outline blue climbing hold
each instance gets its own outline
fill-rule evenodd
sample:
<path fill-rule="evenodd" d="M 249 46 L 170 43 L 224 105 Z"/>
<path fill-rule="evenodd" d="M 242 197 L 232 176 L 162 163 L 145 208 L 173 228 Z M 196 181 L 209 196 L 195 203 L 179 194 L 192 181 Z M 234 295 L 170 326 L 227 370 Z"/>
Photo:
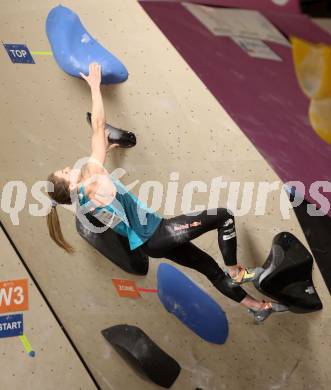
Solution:
<path fill-rule="evenodd" d="M 90 35 L 82 24 L 78 16 L 68 8 L 59 5 L 51 10 L 48 15 L 46 23 L 46 31 L 53 53 L 54 58 L 60 67 L 67 73 L 76 77 L 80 77 L 79 73 L 88 74 L 88 67 L 91 62 L 96 62 L 100 64 L 102 69 L 102 84 L 110 84 L 124 82 L 128 77 L 128 72 L 124 65 L 112 54 L 102 46 Z"/>
<path fill-rule="evenodd" d="M 165 263 L 161 263 L 157 271 L 158 294 L 160 300 L 167 310 L 176 316 L 182 322 L 194 332 L 206 341 L 217 344 L 224 344 L 228 336 L 228 322 L 225 314 L 221 307 L 206 293 L 181 272 L 174 267 Z"/>

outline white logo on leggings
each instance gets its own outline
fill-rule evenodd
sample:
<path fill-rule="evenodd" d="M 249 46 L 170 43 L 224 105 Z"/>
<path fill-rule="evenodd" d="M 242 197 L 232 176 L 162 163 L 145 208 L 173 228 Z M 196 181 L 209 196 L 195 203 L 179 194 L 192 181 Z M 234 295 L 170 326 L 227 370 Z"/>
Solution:
<path fill-rule="evenodd" d="M 236 237 L 236 232 L 234 232 L 228 235 L 223 235 L 223 239 L 224 241 L 226 240 L 233 239 L 231 238 Z"/>
<path fill-rule="evenodd" d="M 232 224 L 233 223 L 233 219 L 229 219 L 222 225 L 225 227 L 226 227 Z"/>

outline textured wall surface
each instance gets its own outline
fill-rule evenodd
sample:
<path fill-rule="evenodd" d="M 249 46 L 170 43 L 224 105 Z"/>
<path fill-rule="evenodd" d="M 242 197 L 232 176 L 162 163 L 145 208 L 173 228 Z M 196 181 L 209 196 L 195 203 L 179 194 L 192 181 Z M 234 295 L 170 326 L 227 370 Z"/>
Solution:
<path fill-rule="evenodd" d="M 331 19 L 329 18 L 314 18 L 313 21 L 325 30 L 331 34 Z"/>
<path fill-rule="evenodd" d="M 208 390 L 233 389 L 243 386 L 258 389 L 328 389 L 330 334 L 330 299 L 318 269 L 314 270 L 314 280 L 326 308 L 321 312 L 303 316 L 288 314 L 270 317 L 264 326 L 256 327 L 246 311 L 217 292 L 202 274 L 179 267 L 216 299 L 226 312 L 230 323 L 230 335 L 226 345 L 218 346 L 204 342 L 164 310 L 155 294 L 145 294 L 138 300 L 119 298 L 111 282 L 112 278 L 134 279 L 139 287 L 156 288 L 155 274 L 160 260 L 151 259 L 149 273 L 145 278 L 126 274 L 86 244 L 76 233 L 73 216 L 68 210 L 59 209 L 64 234 L 76 249 L 75 255 L 69 256 L 54 245 L 48 235 L 44 218 L 31 216 L 27 204 L 37 202 L 29 195 L 25 208 L 19 215 L 19 226 L 14 226 L 8 215 L 1 209 L 1 219 L 23 257 L 102 389 L 156 389 L 155 385 L 138 377 L 119 355 L 109 346 L 99 332 L 106 327 L 122 323 L 139 326 L 162 348 L 179 362 L 183 369 L 172 389 L 194 389 L 198 387 Z M 166 189 L 171 172 L 179 172 L 179 192 L 174 214 L 181 212 L 180 197 L 184 184 L 191 180 L 203 180 L 209 185 L 213 177 L 222 176 L 224 180 L 273 182 L 280 180 L 238 127 L 145 13 L 138 3 L 132 0 L 100 0 L 94 3 L 85 0 L 78 2 L 72 0 L 62 3 L 77 12 L 89 32 L 124 62 L 131 74 L 125 84 L 103 89 L 108 121 L 114 125 L 135 132 L 138 138 L 137 147 L 127 151 L 115 150 L 108 164 L 109 168 L 121 167 L 127 170 L 123 182 L 140 181 L 133 191 L 138 195 L 142 182 L 159 179 Z M 89 91 L 83 81 L 69 77 L 60 70 L 51 56 L 35 55 L 36 65 L 12 64 L 5 50 L 1 48 L 0 105 L 2 121 L 0 151 L 0 189 L 10 180 L 23 180 L 30 190 L 35 180 L 44 180 L 49 172 L 74 163 L 77 158 L 88 155 L 90 148 L 90 130 L 85 120 L 85 114 L 91 107 Z M 238 255 L 240 261 L 248 265 L 262 264 L 268 254 L 273 236 L 281 230 L 290 231 L 306 244 L 304 237 L 294 216 L 284 220 L 279 209 L 279 192 L 269 197 L 266 215 L 254 216 L 254 207 L 248 215 L 237 218 L 239 244 Z M 50 51 L 44 26 L 48 11 L 58 3 L 52 0 L 30 2 L 12 1 L 3 5 L 0 20 L 0 33 L 3 43 L 24 43 L 33 51 Z M 222 264 L 215 232 L 200 237 L 196 242 Z M 208 193 L 194 193 L 193 204 L 207 204 Z M 59 386 L 53 381 L 54 388 L 78 389 L 82 376 L 76 376 L 77 386 Z M 165 211 L 163 198 L 159 212 Z"/>
<path fill-rule="evenodd" d="M 237 8 L 241 8 L 257 10 L 266 11 L 278 12 L 293 13 L 301 13 L 300 4 L 300 0 L 189 0 L 188 3 L 194 3 L 213 6 L 217 6 Z M 183 0 L 167 0 L 170 2 L 174 2 L 183 3 Z M 151 0 L 141 0 L 143 2 L 147 2 Z"/>
<path fill-rule="evenodd" d="M 158 1 L 141 2 L 147 12 L 224 108 L 277 173 L 284 182 L 296 180 L 304 184 L 304 189 L 299 190 L 309 202 L 316 204 L 318 196 L 309 190 L 315 181 L 330 181 L 331 147 L 316 134 L 308 119 L 309 100 L 301 91 L 294 70 L 291 47 L 265 41 L 275 53 L 280 57 L 282 61 L 274 61 L 250 57 L 229 37 L 215 36 L 190 12 L 181 4 Z M 316 25 L 307 16 L 264 11 L 263 15 L 286 37 L 296 36 L 311 42 L 331 44 L 331 36 Z M 321 186 L 319 190 L 326 198 L 325 212 L 331 217 L 331 192 Z"/>
<path fill-rule="evenodd" d="M 49 390 L 57 388 L 70 389 L 82 389 L 91 390 L 96 388 L 59 325 L 47 306 L 4 233 L 0 228 L 0 255 L 1 281 L 9 281 L 23 279 L 28 279 L 28 292 L 29 310 L 23 312 L 24 324 L 24 333 L 36 354 L 35 357 L 28 356 L 18 337 L 0 339 L 1 349 L 0 359 L 1 371 L 1 388 L 45 389 Z M 17 300 L 21 297 L 13 294 Z M 2 315 L 10 315 L 15 313 L 1 314 Z M 1 304 L 5 304 L 3 298 Z"/>

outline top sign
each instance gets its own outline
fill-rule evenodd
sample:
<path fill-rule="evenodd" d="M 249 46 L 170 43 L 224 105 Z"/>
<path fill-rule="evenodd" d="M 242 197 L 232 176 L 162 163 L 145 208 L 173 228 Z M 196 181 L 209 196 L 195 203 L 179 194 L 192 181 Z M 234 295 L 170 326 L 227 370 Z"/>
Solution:
<path fill-rule="evenodd" d="M 35 63 L 31 54 L 27 46 L 23 44 L 4 44 L 4 46 L 10 58 L 13 63 L 22 63 L 35 64 Z"/>

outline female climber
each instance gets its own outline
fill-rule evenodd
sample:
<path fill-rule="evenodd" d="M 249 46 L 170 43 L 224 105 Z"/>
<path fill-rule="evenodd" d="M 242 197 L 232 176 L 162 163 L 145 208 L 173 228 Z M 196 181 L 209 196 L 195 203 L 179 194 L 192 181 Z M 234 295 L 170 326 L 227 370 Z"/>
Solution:
<path fill-rule="evenodd" d="M 107 151 L 117 145 L 108 145 L 108 139 L 105 135 L 105 116 L 103 102 L 100 88 L 101 76 L 101 68 L 99 64 L 93 62 L 89 67 L 89 75 L 80 74 L 90 87 L 92 98 L 92 124 L 93 130 L 91 155 L 81 169 L 72 169 L 68 167 L 50 174 L 48 180 L 50 186 L 48 192 L 52 202 L 51 212 L 47 216 L 47 222 L 51 238 L 61 247 L 68 252 L 73 252 L 73 248 L 67 243 L 62 234 L 56 208 L 56 204 L 72 204 L 74 198 L 86 210 L 105 225 L 110 226 L 115 232 L 128 238 L 131 250 L 136 250 L 139 246 L 146 255 L 156 258 L 164 257 L 179 264 L 196 270 L 205 275 L 218 290 L 226 296 L 246 307 L 254 316 L 256 324 L 262 322 L 272 313 L 287 310 L 284 306 L 274 302 L 258 301 L 244 291 L 240 285 L 254 280 L 261 274 L 262 268 L 248 269 L 237 263 L 236 251 L 237 243 L 234 218 L 230 211 L 224 208 L 215 209 L 193 214 L 177 216 L 169 219 L 163 218 L 150 210 L 128 191 L 120 181 L 110 178 L 103 166 Z M 211 230 L 217 230 L 219 247 L 227 268 L 227 274 L 222 270 L 213 258 L 193 244 L 192 240 Z"/>

